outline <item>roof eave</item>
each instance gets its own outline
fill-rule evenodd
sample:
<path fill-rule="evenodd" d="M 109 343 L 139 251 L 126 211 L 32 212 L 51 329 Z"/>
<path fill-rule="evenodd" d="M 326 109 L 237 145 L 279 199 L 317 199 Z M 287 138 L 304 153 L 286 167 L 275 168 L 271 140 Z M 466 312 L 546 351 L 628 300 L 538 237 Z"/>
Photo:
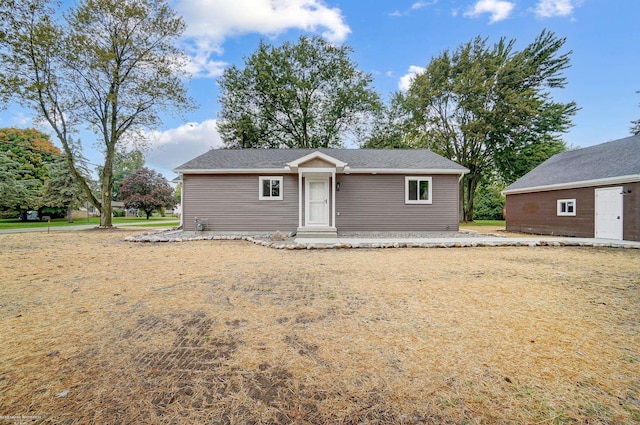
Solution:
<path fill-rule="evenodd" d="M 347 168 L 345 170 L 345 174 L 417 174 L 446 174 L 461 175 L 466 174 L 470 171 L 466 168 L 462 169 L 442 169 L 430 168 L 420 169 L 398 168 Z"/>
<path fill-rule="evenodd" d="M 288 168 L 271 168 L 249 169 L 235 168 L 233 169 L 176 169 L 172 171 L 182 174 L 251 174 L 258 174 L 262 173 L 269 174 L 275 173 L 294 174 L 298 173 Z"/>
<path fill-rule="evenodd" d="M 598 186 L 602 186 L 614 184 L 619 184 L 630 183 L 640 181 L 640 174 L 634 174 L 632 175 L 620 176 L 607 178 L 588 180 L 576 182 L 571 182 L 523 188 L 503 190 L 501 193 L 506 196 L 507 195 L 559 190 Z"/>
<path fill-rule="evenodd" d="M 338 171 L 339 174 L 440 174 L 463 175 L 469 173 L 468 169 L 413 169 L 404 168 L 400 169 L 382 168 L 353 168 L 347 167 L 342 171 Z M 262 173 L 267 174 L 279 173 L 288 174 L 298 174 L 297 169 L 293 170 L 288 167 L 283 168 L 247 169 L 176 169 L 172 171 L 181 174 L 258 174 Z"/>

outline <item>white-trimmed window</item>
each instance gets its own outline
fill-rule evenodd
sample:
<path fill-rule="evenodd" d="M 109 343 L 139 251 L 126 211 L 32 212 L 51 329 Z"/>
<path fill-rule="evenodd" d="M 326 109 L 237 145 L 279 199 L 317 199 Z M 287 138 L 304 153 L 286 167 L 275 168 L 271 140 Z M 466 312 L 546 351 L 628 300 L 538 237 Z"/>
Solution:
<path fill-rule="evenodd" d="M 405 176 L 405 204 L 432 204 L 432 177 L 424 176 Z"/>
<path fill-rule="evenodd" d="M 259 200 L 283 200 L 283 176 L 259 176 Z"/>
<path fill-rule="evenodd" d="M 576 216 L 576 199 L 562 199 L 557 201 L 557 216 Z"/>

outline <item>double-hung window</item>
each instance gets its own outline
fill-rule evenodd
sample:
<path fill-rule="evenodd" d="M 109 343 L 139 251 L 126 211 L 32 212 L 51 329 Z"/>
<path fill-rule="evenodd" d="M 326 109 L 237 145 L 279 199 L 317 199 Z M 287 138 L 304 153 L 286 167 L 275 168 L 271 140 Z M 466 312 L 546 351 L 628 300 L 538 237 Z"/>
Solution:
<path fill-rule="evenodd" d="M 283 200 L 283 176 L 259 176 L 259 200 Z"/>
<path fill-rule="evenodd" d="M 557 201 L 557 216 L 576 216 L 576 199 L 562 199 Z"/>
<path fill-rule="evenodd" d="M 432 177 L 422 176 L 405 176 L 405 204 L 432 204 Z"/>

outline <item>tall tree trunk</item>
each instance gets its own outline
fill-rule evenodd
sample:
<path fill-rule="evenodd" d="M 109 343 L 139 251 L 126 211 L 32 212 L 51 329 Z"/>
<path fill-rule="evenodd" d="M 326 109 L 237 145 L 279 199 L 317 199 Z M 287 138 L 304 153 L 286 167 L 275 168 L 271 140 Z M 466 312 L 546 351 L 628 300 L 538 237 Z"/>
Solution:
<path fill-rule="evenodd" d="M 71 205 L 68 205 L 67 210 L 67 222 L 69 223 L 73 223 L 73 209 Z"/>
<path fill-rule="evenodd" d="M 113 178 L 113 160 L 115 152 L 114 147 L 111 145 L 107 147 L 105 158 L 105 162 L 101 177 L 102 205 L 100 223 L 100 227 L 112 227 L 112 200 Z"/>
<path fill-rule="evenodd" d="M 465 219 L 466 222 L 472 222 L 473 220 L 474 198 L 475 192 L 477 188 L 480 178 L 477 176 L 471 176 L 467 182 L 467 190 L 465 194 L 466 197 Z"/>
<path fill-rule="evenodd" d="M 104 191 L 102 198 L 102 209 L 100 219 L 100 227 L 112 227 L 112 214 L 111 195 L 108 191 Z"/>

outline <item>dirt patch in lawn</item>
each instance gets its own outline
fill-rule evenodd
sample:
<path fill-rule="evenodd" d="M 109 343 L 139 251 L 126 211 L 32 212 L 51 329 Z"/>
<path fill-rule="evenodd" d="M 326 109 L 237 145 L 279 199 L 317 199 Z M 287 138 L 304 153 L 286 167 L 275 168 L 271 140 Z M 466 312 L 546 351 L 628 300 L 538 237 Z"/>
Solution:
<path fill-rule="evenodd" d="M 128 232 L 88 232 L 0 235 L 0 424 L 13 422 L 1 416 L 41 417 L 52 424 L 283 423 L 315 424 L 334 423 L 640 423 L 640 250 L 552 247 L 306 251 L 269 250 L 243 241 L 203 241 L 174 244 L 135 244 L 122 241 Z"/>
<path fill-rule="evenodd" d="M 476 232 L 480 234 L 490 234 L 513 238 L 531 237 L 536 235 L 514 232 L 506 232 L 505 226 L 487 225 L 476 225 L 468 223 L 460 223 L 460 231 L 469 231 Z M 552 238 L 555 236 L 547 235 L 543 235 L 547 238 Z"/>

